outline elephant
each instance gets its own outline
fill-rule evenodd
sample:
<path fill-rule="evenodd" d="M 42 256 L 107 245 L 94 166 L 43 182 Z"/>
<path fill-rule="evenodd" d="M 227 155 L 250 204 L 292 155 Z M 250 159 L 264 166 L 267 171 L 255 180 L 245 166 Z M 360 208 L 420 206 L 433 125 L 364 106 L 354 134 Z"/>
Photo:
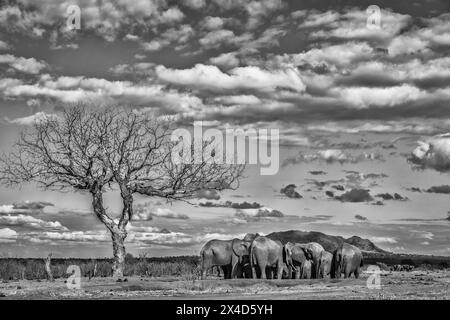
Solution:
<path fill-rule="evenodd" d="M 225 279 L 230 279 L 236 277 L 242 277 L 243 273 L 243 266 L 248 259 L 250 246 L 253 240 L 258 234 L 247 234 L 243 240 L 238 239 L 226 240 L 220 240 L 214 239 L 207 242 L 202 248 L 200 254 L 202 262 L 201 279 L 205 279 L 207 271 L 214 266 L 220 266 L 223 271 Z"/>
<path fill-rule="evenodd" d="M 268 274 L 270 278 L 273 278 L 274 270 L 278 280 L 282 278 L 284 262 L 283 261 L 283 244 L 279 241 L 275 241 L 266 237 L 262 236 L 257 236 L 253 241 L 250 248 L 250 264 L 252 268 L 252 275 L 254 279 L 259 278 L 266 279 Z"/>
<path fill-rule="evenodd" d="M 289 269 L 288 273 L 290 277 L 288 278 L 292 278 L 292 270 L 295 270 L 295 279 L 300 279 L 305 261 L 307 261 L 306 254 L 305 256 L 304 248 L 302 248 L 293 243 L 289 242 L 283 246 L 284 254 L 284 258 L 285 262 Z"/>
<path fill-rule="evenodd" d="M 318 278 L 319 276 L 320 269 L 320 265 L 322 254 L 325 251 L 323 247 L 319 243 L 315 242 L 309 242 L 311 243 L 301 244 L 296 244 L 296 245 L 304 250 L 307 260 L 312 260 L 312 277 L 314 278 Z"/>
<path fill-rule="evenodd" d="M 331 270 L 331 266 L 333 257 L 333 254 L 327 251 L 324 251 L 322 254 L 320 265 L 319 277 L 321 278 L 325 278 L 326 276 L 330 275 Z"/>
<path fill-rule="evenodd" d="M 363 258 L 360 249 L 352 245 L 347 243 L 343 243 L 334 251 L 331 269 L 331 278 L 340 278 L 342 273 L 344 273 L 344 278 L 347 278 L 354 274 L 355 278 L 358 278 L 360 273 L 360 269 L 363 265 Z"/>
<path fill-rule="evenodd" d="M 311 279 L 312 277 L 312 265 L 313 265 L 311 260 L 306 260 L 301 270 L 301 279 Z"/>

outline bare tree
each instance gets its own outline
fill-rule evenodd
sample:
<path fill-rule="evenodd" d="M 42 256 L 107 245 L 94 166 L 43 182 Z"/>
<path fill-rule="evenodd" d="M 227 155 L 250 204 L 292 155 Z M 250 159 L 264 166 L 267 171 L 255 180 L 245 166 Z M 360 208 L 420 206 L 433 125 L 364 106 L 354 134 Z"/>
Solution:
<path fill-rule="evenodd" d="M 205 189 L 223 190 L 237 188 L 245 166 L 218 163 L 213 161 L 213 155 L 204 153 L 200 162 L 192 160 L 181 163 L 173 163 L 172 154 L 176 145 L 170 139 L 172 130 L 167 119 L 159 119 L 149 114 L 130 109 L 114 108 L 93 109 L 85 106 L 75 106 L 66 109 L 59 117 L 47 117 L 36 122 L 31 130 L 24 131 L 10 154 L 0 157 L 0 181 L 10 187 L 27 182 L 36 182 L 42 189 L 65 191 L 69 190 L 85 192 L 91 194 L 94 213 L 110 232 L 112 237 L 114 261 L 113 269 L 115 277 L 122 277 L 126 252 L 124 243 L 127 236 L 126 226 L 133 217 L 133 194 L 139 194 L 171 200 L 184 200 L 194 197 L 198 191 Z M 122 197 L 123 205 L 120 215 L 116 218 L 106 210 L 103 200 L 104 192 L 117 187 Z"/>

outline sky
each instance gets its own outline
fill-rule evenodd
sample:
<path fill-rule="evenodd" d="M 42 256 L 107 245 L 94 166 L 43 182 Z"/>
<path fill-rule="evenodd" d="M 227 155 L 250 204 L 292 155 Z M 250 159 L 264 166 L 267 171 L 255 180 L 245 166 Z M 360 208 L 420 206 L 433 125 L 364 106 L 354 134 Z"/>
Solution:
<path fill-rule="evenodd" d="M 197 254 L 207 240 L 241 237 L 248 232 L 267 233 L 286 230 L 311 230 L 347 237 L 357 235 L 369 239 L 383 249 L 395 252 L 450 255 L 448 214 L 450 197 L 449 174 L 430 170 L 415 170 L 406 159 L 419 142 L 450 131 L 450 4 L 447 0 L 395 1 L 182 0 L 178 1 L 161 0 L 109 1 L 0 0 L 0 146 L 2 153 L 8 153 L 21 132 L 43 117 L 58 114 L 69 105 L 84 101 L 94 105 L 126 105 L 161 116 L 170 115 L 177 126 L 189 127 L 197 120 L 209 128 L 280 129 L 280 167 L 276 175 L 261 175 L 259 165 L 249 165 L 239 188 L 218 193 L 204 192 L 190 204 L 136 196 L 136 214 L 128 228 L 127 250 L 135 255 L 144 254 L 155 256 Z M 0 255 L 14 257 L 42 257 L 53 251 L 54 257 L 108 257 L 112 255 L 111 240 L 105 228 L 92 213 L 91 200 L 86 194 L 49 192 L 30 184 L 13 190 L 0 185 Z M 80 28 L 74 30 L 67 27 L 67 7 L 74 4 L 80 7 Z M 106 193 L 108 210 L 119 214 L 121 201 L 117 190 Z M 379 23 L 367 9 L 371 4 L 379 7 Z"/>

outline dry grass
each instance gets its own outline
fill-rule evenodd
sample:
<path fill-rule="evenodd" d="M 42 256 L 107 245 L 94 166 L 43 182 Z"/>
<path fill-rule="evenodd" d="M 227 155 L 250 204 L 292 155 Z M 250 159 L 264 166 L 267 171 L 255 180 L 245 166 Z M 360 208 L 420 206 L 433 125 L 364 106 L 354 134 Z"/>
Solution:
<path fill-rule="evenodd" d="M 155 277 L 179 277 L 185 280 L 195 279 L 199 278 L 200 272 L 199 262 L 197 257 L 178 257 L 156 258 L 144 258 L 146 257 L 135 258 L 129 255 L 126 260 L 125 268 L 124 272 L 126 276 Z M 45 265 L 43 259 L 0 258 L 0 279 L 5 280 L 41 280 L 46 279 Z M 112 276 L 112 261 L 109 259 L 53 259 L 51 267 L 53 275 L 55 279 L 68 277 L 67 270 L 70 265 L 76 265 L 80 268 L 82 277 L 87 277 L 93 273 L 95 264 L 97 267 L 95 277 L 108 277 Z"/>

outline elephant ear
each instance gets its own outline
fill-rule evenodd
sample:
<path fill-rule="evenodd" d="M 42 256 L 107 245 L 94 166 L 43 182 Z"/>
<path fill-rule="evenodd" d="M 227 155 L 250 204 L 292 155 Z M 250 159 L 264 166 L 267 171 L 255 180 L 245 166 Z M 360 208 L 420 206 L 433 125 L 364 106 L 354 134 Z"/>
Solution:
<path fill-rule="evenodd" d="M 233 239 L 232 244 L 232 249 L 234 254 L 240 257 L 241 257 L 248 254 L 249 244 L 248 242 L 245 242 L 239 239 Z"/>
<path fill-rule="evenodd" d="M 243 241 L 247 242 L 251 242 L 258 236 L 260 235 L 257 233 L 255 234 L 251 233 L 247 233 L 244 238 Z"/>
<path fill-rule="evenodd" d="M 288 265 L 292 265 L 292 250 L 290 246 L 290 244 L 289 242 L 283 246 L 283 262 L 284 262 Z"/>

